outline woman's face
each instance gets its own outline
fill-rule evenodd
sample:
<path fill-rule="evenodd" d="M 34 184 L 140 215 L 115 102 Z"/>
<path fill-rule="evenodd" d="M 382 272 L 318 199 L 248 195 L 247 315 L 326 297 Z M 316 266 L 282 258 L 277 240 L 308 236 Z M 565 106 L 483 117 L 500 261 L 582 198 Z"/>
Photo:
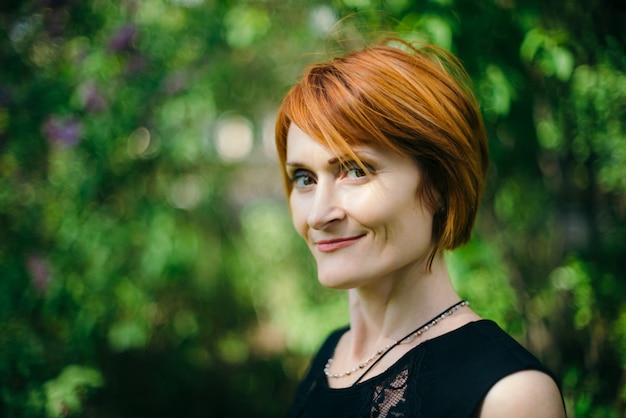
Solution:
<path fill-rule="evenodd" d="M 432 247 L 431 240 L 433 214 L 418 195 L 421 178 L 420 170 L 410 158 L 391 152 L 368 146 L 356 146 L 352 149 L 369 170 L 369 176 L 354 162 L 348 159 L 342 163 L 332 151 L 313 139 L 292 123 L 288 133 L 286 169 L 294 187 L 289 198 L 294 227 L 307 243 L 316 260 L 319 280 L 325 287 L 345 289 L 367 286 L 387 278 L 403 278 L 415 271 L 426 268 L 426 261 Z"/>

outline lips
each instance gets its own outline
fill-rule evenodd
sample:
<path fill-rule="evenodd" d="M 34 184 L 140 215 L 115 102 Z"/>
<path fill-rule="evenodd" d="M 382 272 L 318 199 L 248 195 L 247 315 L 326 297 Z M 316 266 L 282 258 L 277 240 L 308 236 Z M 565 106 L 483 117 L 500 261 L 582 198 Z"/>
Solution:
<path fill-rule="evenodd" d="M 356 236 L 326 240 L 320 240 L 315 242 L 317 247 L 320 252 L 330 252 L 335 251 L 348 246 L 352 245 L 366 234 Z"/>

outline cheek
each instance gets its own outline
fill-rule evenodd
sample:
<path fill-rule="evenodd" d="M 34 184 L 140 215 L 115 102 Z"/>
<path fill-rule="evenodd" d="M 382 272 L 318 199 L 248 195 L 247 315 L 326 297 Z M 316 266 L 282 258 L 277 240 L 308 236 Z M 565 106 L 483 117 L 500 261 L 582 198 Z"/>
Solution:
<path fill-rule="evenodd" d="M 388 206 L 386 212 L 379 214 L 381 221 L 385 226 L 390 237 L 406 244 L 409 244 L 416 240 L 422 241 L 424 240 L 431 241 L 432 217 L 426 209 L 419 202 L 414 199 L 404 199 Z"/>

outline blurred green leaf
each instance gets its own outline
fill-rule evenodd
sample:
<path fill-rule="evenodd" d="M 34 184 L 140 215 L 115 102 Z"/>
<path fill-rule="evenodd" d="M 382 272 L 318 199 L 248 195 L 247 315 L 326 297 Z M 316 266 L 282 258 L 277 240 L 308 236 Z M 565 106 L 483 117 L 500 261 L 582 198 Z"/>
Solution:
<path fill-rule="evenodd" d="M 104 383 L 102 376 L 99 371 L 92 368 L 75 365 L 69 365 L 63 369 L 58 377 L 45 383 L 46 405 L 47 416 L 51 418 L 64 417 L 70 414 L 75 414 L 80 412 L 82 408 L 81 395 L 88 389 L 101 387 Z"/>

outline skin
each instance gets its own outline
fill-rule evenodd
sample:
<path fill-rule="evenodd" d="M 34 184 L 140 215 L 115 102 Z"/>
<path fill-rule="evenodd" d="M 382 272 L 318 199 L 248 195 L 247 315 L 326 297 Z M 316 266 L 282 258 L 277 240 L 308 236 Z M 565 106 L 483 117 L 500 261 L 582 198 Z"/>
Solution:
<path fill-rule="evenodd" d="M 431 247 L 433 209 L 424 203 L 418 192 L 422 176 L 416 164 L 408 157 L 368 146 L 357 146 L 353 149 L 369 170 L 367 174 L 353 161 L 340 161 L 334 153 L 292 124 L 288 132 L 286 169 L 293 186 L 289 200 L 294 227 L 308 245 L 317 263 L 319 280 L 325 287 L 348 290 L 350 305 L 350 329 L 340 340 L 334 352 L 332 371 L 337 372 L 348 370 L 370 356 L 379 349 L 413 331 L 416 323 L 422 323 L 460 300 L 452 286 L 443 255 L 437 254 L 429 271 L 426 265 Z M 484 399 L 479 416 L 488 418 L 493 416 L 520 417 L 563 417 L 562 406 L 557 386 L 547 375 L 537 372 L 521 372 L 508 376 L 497 383 Z M 463 308 L 411 342 L 394 348 L 369 372 L 366 378 L 382 373 L 403 355 L 419 343 L 451 331 L 481 318 L 468 308 Z M 329 386 L 337 388 L 351 386 L 359 374 L 340 379 L 328 379 Z"/>
<path fill-rule="evenodd" d="M 432 213 L 422 205 L 416 195 L 421 173 L 413 162 L 397 154 L 384 153 L 368 147 L 354 149 L 367 165 L 372 175 L 367 176 L 356 163 L 346 162 L 342 165 L 334 155 L 294 126 L 290 131 L 288 139 L 287 170 L 293 184 L 290 201 L 294 225 L 299 234 L 304 238 L 317 262 L 319 280 L 327 287 L 341 289 L 363 288 L 378 291 L 385 287 L 385 293 L 389 292 L 388 286 L 390 282 L 399 282 L 413 270 L 422 270 L 422 265 L 431 247 L 430 241 L 432 218 Z"/>
<path fill-rule="evenodd" d="M 545 374 L 538 371 L 524 371 L 507 376 L 494 385 L 485 398 L 478 412 L 477 417 L 484 418 L 513 417 L 513 418 L 532 417 L 561 418 L 566 416 L 558 388 L 552 379 Z"/>

